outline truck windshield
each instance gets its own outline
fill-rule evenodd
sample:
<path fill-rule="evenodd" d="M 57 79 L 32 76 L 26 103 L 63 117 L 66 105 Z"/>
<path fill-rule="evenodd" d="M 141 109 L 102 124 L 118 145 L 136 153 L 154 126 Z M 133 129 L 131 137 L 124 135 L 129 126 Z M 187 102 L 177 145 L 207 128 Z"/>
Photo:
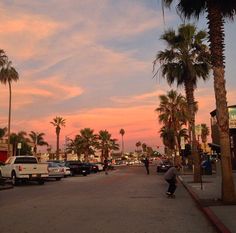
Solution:
<path fill-rule="evenodd" d="M 17 164 L 37 164 L 37 159 L 33 157 L 22 157 L 20 158 L 16 158 L 14 163 Z"/>

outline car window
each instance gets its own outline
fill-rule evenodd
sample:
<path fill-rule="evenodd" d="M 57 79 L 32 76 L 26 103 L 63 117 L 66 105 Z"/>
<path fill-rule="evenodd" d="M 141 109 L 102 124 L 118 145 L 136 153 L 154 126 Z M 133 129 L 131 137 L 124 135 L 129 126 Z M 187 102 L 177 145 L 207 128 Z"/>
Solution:
<path fill-rule="evenodd" d="M 14 164 L 22 164 L 20 163 L 27 164 L 37 164 L 37 159 L 33 157 L 18 157 L 17 159 L 16 157 Z"/>

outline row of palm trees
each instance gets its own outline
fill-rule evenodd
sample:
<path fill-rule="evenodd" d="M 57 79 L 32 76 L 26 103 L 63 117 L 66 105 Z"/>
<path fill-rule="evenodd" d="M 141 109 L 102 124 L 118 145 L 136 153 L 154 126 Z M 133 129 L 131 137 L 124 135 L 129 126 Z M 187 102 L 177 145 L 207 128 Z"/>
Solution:
<path fill-rule="evenodd" d="M 101 156 L 100 154 L 101 161 L 108 158 L 111 151 L 119 150 L 119 144 L 117 143 L 117 139 L 112 138 L 112 135 L 106 130 L 100 130 L 98 134 L 95 134 L 94 130 L 90 128 L 85 128 L 80 130 L 80 134 L 76 135 L 74 139 L 70 139 L 68 145 L 66 145 L 66 151 L 69 152 L 73 151 L 77 154 L 78 158 L 79 159 L 82 154 L 84 155 L 84 159 L 85 161 L 89 161 L 89 155 L 94 155 L 96 150 L 102 151 L 101 152 Z"/>
<path fill-rule="evenodd" d="M 194 25 L 188 24 L 184 24 L 179 27 L 177 33 L 172 29 L 165 32 L 160 38 L 165 41 L 167 45 L 167 49 L 158 53 L 154 62 L 154 67 L 158 61 L 161 65 L 161 70 L 162 75 L 167 81 L 170 86 L 176 81 L 177 86 L 184 86 L 185 91 L 187 106 L 188 119 L 191 145 L 192 149 L 192 154 L 194 161 L 194 182 L 200 182 L 201 178 L 200 171 L 200 159 L 197 150 L 197 144 L 195 130 L 195 122 L 196 104 L 194 94 L 195 89 L 197 88 L 197 82 L 201 79 L 205 80 L 209 78 L 210 64 L 210 53 L 208 47 L 205 43 L 208 34 L 204 30 L 197 31 L 197 29 Z M 175 124 L 173 130 L 176 131 L 179 126 Z"/>
<path fill-rule="evenodd" d="M 199 157 L 196 148 L 196 139 L 194 123 L 194 97 L 193 92 L 196 87 L 196 80 L 200 77 L 204 79 L 208 77 L 209 67 L 213 70 L 217 118 L 220 135 L 222 174 L 222 200 L 227 203 L 234 202 L 236 199 L 234 182 L 232 172 L 229 131 L 229 121 L 225 83 L 224 38 L 224 20 L 229 19 L 233 20 L 236 13 L 236 2 L 232 0 L 177 0 L 176 10 L 179 15 L 186 19 L 193 17 L 197 19 L 203 13 L 207 13 L 208 25 L 209 29 L 210 55 L 206 45 L 201 42 L 205 39 L 206 34 L 202 32 L 199 34 L 194 33 L 194 26 L 189 25 L 189 29 L 192 28 L 191 30 L 185 29 L 185 25 L 181 26 L 177 35 L 172 31 L 167 32 L 160 38 L 167 42 L 169 49 L 159 53 L 155 59 L 154 66 L 158 60 L 162 65 L 162 74 L 167 80 L 169 84 L 176 80 L 178 85 L 184 84 L 190 116 L 189 124 L 191 132 L 192 152 L 194 159 L 194 163 L 196 170 L 194 176 L 194 182 L 200 182 L 200 170 Z M 169 7 L 176 1 L 170 0 L 162 0 L 163 7 Z M 182 36 L 186 34 L 186 41 Z M 199 63 L 201 64 L 198 69 L 197 67 Z M 186 30 L 186 33 L 182 33 Z"/>

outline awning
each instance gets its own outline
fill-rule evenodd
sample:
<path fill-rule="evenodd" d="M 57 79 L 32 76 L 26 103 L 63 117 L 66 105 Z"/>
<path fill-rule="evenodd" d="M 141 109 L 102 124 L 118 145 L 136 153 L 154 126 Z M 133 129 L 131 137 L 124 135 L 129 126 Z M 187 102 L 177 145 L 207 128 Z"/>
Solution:
<path fill-rule="evenodd" d="M 208 143 L 209 147 L 214 151 L 216 151 L 216 153 L 220 153 L 220 145 L 213 143 Z"/>

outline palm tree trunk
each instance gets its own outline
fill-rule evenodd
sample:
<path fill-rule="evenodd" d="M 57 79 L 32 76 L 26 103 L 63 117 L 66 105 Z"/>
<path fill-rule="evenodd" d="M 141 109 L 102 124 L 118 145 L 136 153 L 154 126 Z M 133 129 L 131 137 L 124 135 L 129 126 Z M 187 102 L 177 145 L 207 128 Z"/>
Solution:
<path fill-rule="evenodd" d="M 187 79 L 190 81 L 185 83 L 185 87 L 186 97 L 190 114 L 189 125 L 190 125 L 191 133 L 191 141 L 192 155 L 194 162 L 194 182 L 198 183 L 201 182 L 201 172 L 200 159 L 197 148 L 197 143 L 195 129 L 195 106 L 194 93 L 194 89 L 191 79 Z"/>
<path fill-rule="evenodd" d="M 212 57 L 212 61 L 214 80 L 214 85 L 216 104 L 217 120 L 219 129 L 220 139 L 221 156 L 222 172 L 222 200 L 226 203 L 230 203 L 236 201 L 235 189 L 232 171 L 231 156 L 230 149 L 229 126 L 229 117 L 227 105 L 226 90 L 225 85 L 225 81 L 224 74 L 225 76 L 224 63 L 224 43 L 223 18 L 220 9 L 217 8 L 217 4 L 214 4 L 214 0 L 208 0 L 208 13 L 210 41 L 210 46 Z"/>
<path fill-rule="evenodd" d="M 122 136 L 122 156 L 124 152 L 124 145 L 123 134 Z"/>
<path fill-rule="evenodd" d="M 9 158 L 10 155 L 11 157 L 10 144 L 10 135 L 11 119 L 11 82 L 8 81 L 9 87 L 9 108 L 8 123 L 8 154 L 7 152 Z"/>
<path fill-rule="evenodd" d="M 56 159 L 59 160 L 59 134 L 57 131 L 56 135 L 57 139 L 56 137 L 57 140 L 56 143 Z"/>

